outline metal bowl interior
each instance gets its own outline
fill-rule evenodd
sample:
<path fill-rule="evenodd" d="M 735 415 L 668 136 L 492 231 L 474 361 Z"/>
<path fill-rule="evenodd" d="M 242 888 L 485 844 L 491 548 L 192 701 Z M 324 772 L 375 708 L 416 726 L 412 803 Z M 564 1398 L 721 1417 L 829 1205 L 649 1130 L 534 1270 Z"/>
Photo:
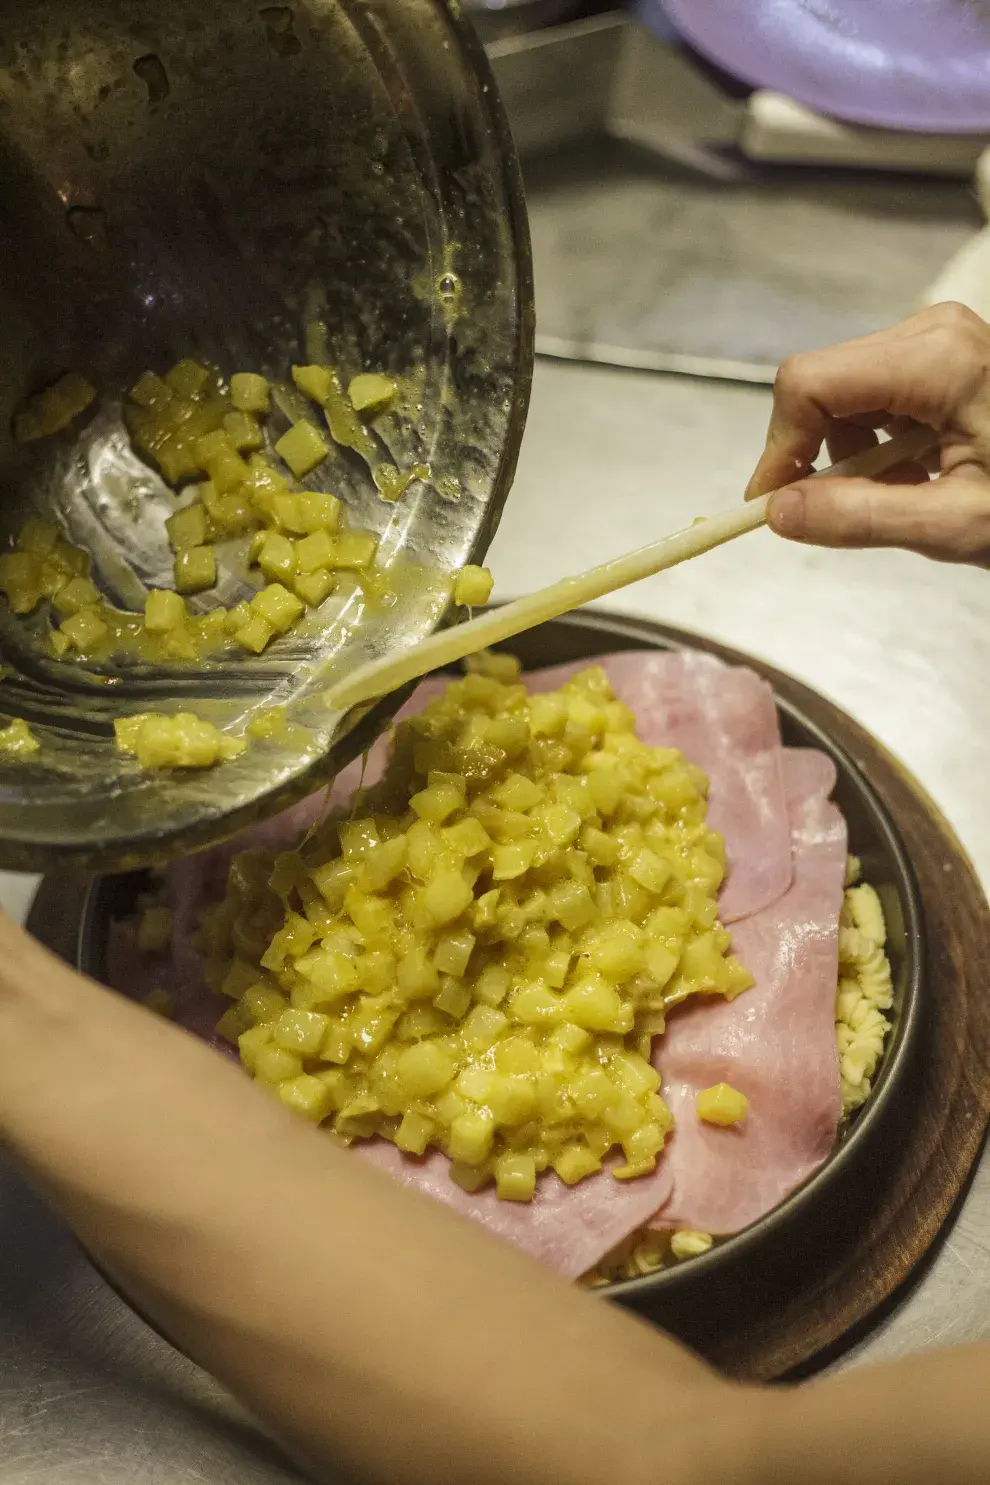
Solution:
<path fill-rule="evenodd" d="M 47 617 L 26 623 L 0 613 L 0 716 L 23 716 L 44 742 L 39 761 L 0 763 L 0 867 L 122 870 L 212 842 L 309 790 L 356 752 L 389 714 L 384 704 L 358 728 L 319 702 L 329 674 L 424 637 L 447 610 L 450 571 L 487 550 L 511 482 L 528 404 L 533 330 L 531 257 L 522 188 L 508 127 L 482 48 L 454 0 L 296 0 L 292 7 L 223 0 L 205 8 L 195 0 L 41 0 L 30 8 L 0 0 L 0 280 L 4 371 L 0 383 L 0 548 L 8 546 L 29 514 L 53 516 L 94 558 L 94 577 L 112 603 L 138 610 L 149 588 L 172 585 L 164 520 L 174 506 L 161 480 L 131 453 L 121 417 L 121 395 L 139 373 L 192 354 L 228 373 L 249 368 L 283 380 L 294 362 L 326 356 L 346 380 L 363 368 L 385 370 L 400 387 L 396 406 L 376 426 L 383 458 L 431 469 L 394 506 L 379 499 L 369 468 L 340 449 L 306 482 L 343 496 L 352 522 L 380 535 L 382 560 L 396 571 L 396 601 L 374 608 L 352 591 L 332 595 L 316 620 L 253 659 L 240 656 L 173 670 L 55 664 L 43 644 Z M 304 748 L 267 744 L 206 775 L 144 775 L 113 747 L 112 718 L 126 711 L 191 709 L 237 731 L 258 707 L 280 704 L 310 732 Z M 81 371 L 101 392 L 98 410 L 79 432 L 18 451 L 8 431 L 17 403 L 68 369 Z M 235 549 L 215 590 L 192 601 L 195 608 L 234 603 L 249 590 Z"/>
<path fill-rule="evenodd" d="M 610 1286 L 604 1293 L 618 1302 L 663 1323 L 679 1335 L 703 1345 L 706 1330 L 720 1314 L 728 1326 L 744 1295 L 784 1265 L 804 1263 L 821 1235 L 836 1222 L 869 1221 L 870 1169 L 883 1159 L 884 1140 L 894 1137 L 909 1104 L 915 1058 L 922 1029 L 924 940 L 921 905 L 913 871 L 891 815 L 857 762 L 789 701 L 777 695 L 777 705 L 786 746 L 819 748 L 831 757 L 839 773 L 835 798 L 849 825 L 851 851 L 862 859 L 864 878 L 878 889 L 887 916 L 895 999 L 893 1026 L 884 1061 L 867 1104 L 842 1127 L 832 1155 L 808 1181 L 762 1220 L 688 1263 Z M 691 646 L 692 637 L 659 625 L 587 612 L 546 624 L 508 644 L 527 669 L 596 657 L 616 650 Z M 78 965 L 97 979 L 101 978 L 110 919 L 131 912 L 141 882 L 134 877 L 103 878 L 94 884 L 81 922 Z M 745 663 L 746 657 L 704 644 L 734 662 Z"/>

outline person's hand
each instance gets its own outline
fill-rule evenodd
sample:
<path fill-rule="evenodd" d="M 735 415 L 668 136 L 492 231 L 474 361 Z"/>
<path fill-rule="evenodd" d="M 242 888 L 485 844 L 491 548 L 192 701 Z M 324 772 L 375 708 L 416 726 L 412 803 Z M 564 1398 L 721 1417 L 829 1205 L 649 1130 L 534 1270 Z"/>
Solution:
<path fill-rule="evenodd" d="M 829 547 L 904 547 L 944 561 L 990 565 L 990 325 L 961 305 L 946 302 L 928 309 L 887 330 L 825 349 L 792 356 L 779 367 L 765 450 L 746 491 L 747 500 L 777 489 L 769 505 L 768 523 L 781 537 Z M 942 478 L 929 484 L 929 470 L 919 464 L 900 464 L 878 480 L 847 478 L 807 478 L 824 443 L 832 463 L 876 444 L 876 428 L 896 433 L 912 423 L 924 423 L 939 432 L 940 449 L 932 464 Z"/>

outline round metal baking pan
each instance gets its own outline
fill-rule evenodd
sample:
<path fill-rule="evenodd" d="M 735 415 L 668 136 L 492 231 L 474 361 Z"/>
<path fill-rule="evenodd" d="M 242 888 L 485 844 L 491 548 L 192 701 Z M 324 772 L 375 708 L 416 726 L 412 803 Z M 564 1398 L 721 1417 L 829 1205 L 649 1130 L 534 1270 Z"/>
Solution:
<path fill-rule="evenodd" d="M 878 890 L 886 912 L 895 995 L 892 1029 L 884 1061 L 867 1104 L 841 1128 L 833 1152 L 814 1175 L 766 1217 L 697 1258 L 659 1272 L 615 1284 L 600 1292 L 659 1323 L 705 1351 L 714 1326 L 734 1327 L 757 1303 L 784 1304 L 794 1288 L 815 1280 L 823 1250 L 850 1227 L 868 1226 L 876 1177 L 884 1168 L 885 1152 L 910 1114 L 916 1057 L 922 1029 L 925 954 L 921 906 L 914 873 L 893 818 L 862 764 L 788 698 L 774 689 L 783 738 L 786 746 L 817 748 L 831 756 L 839 775 L 834 797 L 849 826 L 850 850 L 862 859 L 864 878 Z M 596 657 L 619 650 L 688 647 L 710 650 L 733 663 L 750 663 L 746 656 L 660 625 L 587 611 L 548 623 L 514 640 L 510 647 L 528 669 Z M 142 879 L 133 875 L 98 878 L 90 889 L 80 927 L 77 964 L 98 980 L 103 974 L 110 921 L 131 911 Z"/>

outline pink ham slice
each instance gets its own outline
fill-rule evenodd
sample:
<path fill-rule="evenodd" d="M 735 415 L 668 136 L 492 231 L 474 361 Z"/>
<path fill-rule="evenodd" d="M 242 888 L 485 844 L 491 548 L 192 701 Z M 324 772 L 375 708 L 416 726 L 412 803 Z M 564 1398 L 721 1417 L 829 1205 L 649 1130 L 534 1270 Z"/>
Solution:
<path fill-rule="evenodd" d="M 619 1181 L 606 1171 L 568 1188 L 551 1172 L 540 1177 L 533 1203 L 510 1203 L 497 1198 L 492 1187 L 469 1196 L 450 1179 L 448 1160 L 438 1151 L 420 1161 L 407 1158 L 391 1143 L 378 1139 L 354 1147 L 370 1162 L 403 1184 L 434 1198 L 536 1258 L 565 1277 L 574 1279 L 586 1272 L 625 1237 L 646 1224 L 671 1191 L 671 1178 L 661 1162 L 655 1175 L 645 1180 Z"/>
<path fill-rule="evenodd" d="M 735 926 L 733 949 L 756 978 L 756 986 L 732 1002 L 690 1002 L 672 1015 L 654 1056 L 677 1127 L 665 1153 L 665 1169 L 673 1178 L 673 1191 L 653 1226 L 688 1227 L 718 1234 L 737 1232 L 766 1214 L 822 1164 L 834 1144 L 842 1107 L 834 1022 L 839 914 L 842 902 L 847 840 L 845 821 L 829 799 L 836 773 L 830 759 L 814 751 L 786 750 L 784 771 L 795 863 L 793 884 L 781 900 Z M 697 1092 L 722 1080 L 749 1098 L 748 1118 L 741 1128 L 721 1129 L 699 1122 L 694 1108 Z"/>
<path fill-rule="evenodd" d="M 634 651 L 535 672 L 526 678 L 531 690 L 554 690 L 591 663 L 603 667 L 618 698 L 636 713 L 638 736 L 650 745 L 675 747 L 707 774 L 710 784 L 708 823 L 725 838 L 729 869 L 720 897 L 720 916 L 727 925 L 747 917 L 779 898 L 790 885 L 792 867 L 778 719 L 771 687 L 750 669 L 730 666 L 712 656 L 692 651 Z"/>
<path fill-rule="evenodd" d="M 632 652 L 600 659 L 619 697 L 637 713 L 640 735 L 651 744 L 677 747 L 708 774 L 711 782 L 710 821 L 725 836 L 731 868 L 720 902 L 723 919 L 734 922 L 755 912 L 765 934 L 793 935 L 794 925 L 781 904 L 772 919 L 761 910 L 787 892 L 791 877 L 791 847 L 777 719 L 770 689 L 756 674 L 695 653 Z M 469 1196 L 450 1180 L 448 1162 L 437 1152 L 420 1161 L 409 1159 L 386 1141 L 358 1145 L 361 1155 L 405 1184 L 414 1186 L 518 1245 L 569 1278 L 581 1274 L 630 1233 L 663 1211 L 663 1225 L 682 1208 L 676 1179 L 682 1162 L 666 1157 L 653 1177 L 626 1184 L 606 1173 L 567 1189 L 552 1173 L 542 1177 L 532 1205 L 503 1203 L 489 1190 Z M 219 1006 L 204 988 L 189 937 L 201 907 L 223 895 L 231 855 L 246 848 L 289 849 L 328 806 L 344 804 L 362 777 L 360 760 L 335 779 L 328 802 L 326 791 L 220 848 L 178 864 L 169 871 L 169 898 L 176 912 L 175 940 L 170 958 L 151 966 L 151 983 L 132 954 L 125 953 L 111 982 L 131 990 L 135 981 L 176 990 L 178 1017 L 194 1033 L 208 1036 Z M 525 679 L 534 691 L 554 689 L 590 662 L 536 672 Z M 424 682 L 398 716 L 413 715 L 444 687 L 441 681 Z M 764 952 L 776 946 L 776 940 L 746 939 L 747 921 L 737 927 L 739 950 L 747 963 L 762 943 Z M 387 754 L 387 740 L 378 740 L 363 772 L 368 784 L 379 777 Z M 820 811 L 831 783 L 819 770 L 804 779 Z M 672 1019 L 671 1027 L 697 1013 L 705 1020 L 733 1007 L 705 1005 Z M 743 1015 L 742 1044 L 763 1035 L 762 1021 Z M 777 1184 L 761 1210 L 768 1210 L 789 1187 Z M 710 1152 L 699 1152 L 709 1174 L 715 1168 Z M 667 1149 L 684 1151 L 688 1141 L 675 1137 Z M 780 1026 L 768 1023 L 780 1056 Z M 794 809 L 801 779 L 791 776 Z M 750 991 L 735 1004 L 739 1008 L 759 991 Z"/>

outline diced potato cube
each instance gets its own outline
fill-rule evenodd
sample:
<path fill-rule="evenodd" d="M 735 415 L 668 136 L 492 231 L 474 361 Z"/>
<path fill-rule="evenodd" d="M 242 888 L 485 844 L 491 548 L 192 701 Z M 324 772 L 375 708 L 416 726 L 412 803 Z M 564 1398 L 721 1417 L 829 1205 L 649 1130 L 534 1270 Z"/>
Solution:
<path fill-rule="evenodd" d="M 563 1010 L 565 1019 L 589 1030 L 624 1034 L 633 1028 L 633 1009 L 623 1001 L 613 986 L 598 978 L 589 977 L 563 993 Z"/>
<path fill-rule="evenodd" d="M 513 1019 L 520 1024 L 537 1026 L 542 1025 L 552 1026 L 564 1018 L 564 1008 L 561 998 L 537 982 L 520 987 L 513 993 L 509 1002 L 509 1009 Z"/>
<path fill-rule="evenodd" d="M 292 540 L 285 536 L 275 532 L 270 532 L 263 538 L 257 558 L 257 562 L 265 576 L 273 583 L 289 582 L 296 570 L 296 548 Z"/>
<path fill-rule="evenodd" d="M 502 1199 L 524 1202 L 531 1201 L 535 1195 L 536 1177 L 536 1170 L 534 1158 L 528 1154 L 506 1152 L 496 1159 L 494 1168 L 497 1195 Z"/>
<path fill-rule="evenodd" d="M 51 653 L 57 659 L 62 659 L 71 648 L 71 644 L 67 636 L 63 635 L 60 630 L 52 630 L 48 636 L 48 642 Z"/>
<path fill-rule="evenodd" d="M 696 1111 L 699 1119 L 712 1124 L 727 1127 L 744 1122 L 748 1111 L 748 1099 L 741 1093 L 725 1083 L 721 1082 L 698 1093 L 696 1101 Z"/>
<path fill-rule="evenodd" d="M 472 996 L 468 987 L 455 978 L 447 978 L 433 1002 L 434 1007 L 458 1021 L 462 1019 L 470 1008 L 472 1003 Z"/>
<path fill-rule="evenodd" d="M 95 607 L 100 601 L 100 593 L 88 578 L 75 577 L 59 589 L 53 599 L 53 605 L 59 613 L 68 617 L 80 612 L 80 610 Z"/>
<path fill-rule="evenodd" d="M 672 869 L 668 862 L 648 849 L 644 849 L 638 852 L 628 867 L 629 875 L 649 892 L 658 895 L 662 893 L 672 874 Z"/>
<path fill-rule="evenodd" d="M 30 399 L 23 409 L 14 417 L 14 435 L 17 442 L 23 444 L 51 436 L 65 429 L 93 403 L 96 397 L 95 389 L 82 377 L 76 373 L 67 373 L 56 383 Z"/>
<path fill-rule="evenodd" d="M 465 1043 L 476 1053 L 483 1053 L 493 1046 L 508 1031 L 509 1021 L 505 1014 L 498 1009 L 478 1004 L 468 1015 L 461 1030 Z"/>
<path fill-rule="evenodd" d="M 194 398 L 203 391 L 209 378 L 209 373 L 207 369 L 195 361 L 187 358 L 180 361 L 167 373 L 164 380 L 171 391 L 182 397 Z"/>
<path fill-rule="evenodd" d="M 276 442 L 275 451 L 283 460 L 298 479 L 309 473 L 326 458 L 330 450 L 327 441 L 314 425 L 306 421 L 298 422 Z"/>
<path fill-rule="evenodd" d="M 8 756 L 29 756 L 40 751 L 40 744 L 31 732 L 28 723 L 22 718 L 14 718 L 8 726 L 0 729 L 0 752 Z"/>
<path fill-rule="evenodd" d="M 165 633 L 183 624 L 187 615 L 186 605 L 182 597 L 178 594 L 169 590 L 152 590 L 147 597 L 145 607 L 145 628 L 151 633 Z"/>
<path fill-rule="evenodd" d="M 218 494 L 225 494 L 244 484 L 248 479 L 250 472 L 249 467 L 240 455 L 226 432 L 219 431 L 198 439 L 196 447 L 197 457 Z"/>
<path fill-rule="evenodd" d="M 173 392 L 166 382 L 155 373 L 149 371 L 142 374 L 129 392 L 129 396 L 133 402 L 144 408 L 166 408 L 173 400 Z"/>
<path fill-rule="evenodd" d="M 59 543 L 59 532 L 57 526 L 33 517 L 27 520 L 17 536 L 17 546 L 20 551 L 31 553 L 39 557 L 47 557 L 54 554 Z"/>
<path fill-rule="evenodd" d="M 396 1078 L 405 1095 L 413 1099 L 430 1097 L 452 1082 L 455 1074 L 455 1063 L 449 1052 L 435 1042 L 424 1041 L 404 1049 L 399 1056 L 396 1067 Z"/>
<path fill-rule="evenodd" d="M 171 909 L 165 906 L 149 906 L 142 914 L 138 922 L 137 942 L 138 948 L 143 952 L 152 953 L 161 952 L 168 948 L 171 942 L 174 915 Z"/>
<path fill-rule="evenodd" d="M 321 529 L 305 537 L 296 544 L 296 552 L 299 572 L 306 573 L 330 567 L 334 556 L 334 542 L 327 530 Z"/>
<path fill-rule="evenodd" d="M 560 1179 L 567 1185 L 574 1185 L 601 1169 L 601 1162 L 597 1155 L 587 1146 L 576 1143 L 572 1143 L 565 1146 L 550 1164 Z"/>
<path fill-rule="evenodd" d="M 343 503 L 333 495 L 320 492 L 302 492 L 298 497 L 298 518 L 302 533 L 314 533 L 320 530 L 325 530 L 332 534 L 338 530 L 340 523 Z"/>
<path fill-rule="evenodd" d="M 434 963 L 440 972 L 460 978 L 465 974 L 476 942 L 476 937 L 465 929 L 459 932 L 447 934 L 440 939 L 434 952 Z"/>
<path fill-rule="evenodd" d="M 482 971 L 475 983 L 474 990 L 475 998 L 484 1004 L 494 1006 L 500 1004 L 508 993 L 511 983 L 509 972 L 502 965 L 490 965 Z"/>
<path fill-rule="evenodd" d="M 544 797 L 544 789 L 532 780 L 518 773 L 509 773 L 505 779 L 491 791 L 489 797 L 502 808 L 513 811 L 525 811 L 540 803 Z"/>
<path fill-rule="evenodd" d="M 306 1057 L 315 1057 L 318 1053 L 330 1024 L 329 1017 L 321 1013 L 290 1008 L 284 1011 L 274 1026 L 274 1040 L 280 1046 Z"/>
<path fill-rule="evenodd" d="M 256 419 L 248 413 L 238 410 L 225 415 L 222 424 L 223 430 L 236 450 L 241 453 L 259 450 L 264 447 L 264 435 Z"/>
<path fill-rule="evenodd" d="M 434 825 L 439 825 L 451 815 L 464 806 L 465 797 L 464 779 L 460 780 L 459 785 L 454 779 L 440 778 L 425 789 L 413 795 L 410 800 L 410 806 L 416 815 Z"/>
<path fill-rule="evenodd" d="M 364 569 L 372 563 L 377 551 L 377 539 L 368 532 L 341 532 L 335 539 L 331 566 L 335 568 L 357 570 Z"/>
<path fill-rule="evenodd" d="M 300 1076 L 303 1070 L 302 1060 L 298 1055 L 279 1046 L 272 1041 L 257 1050 L 254 1061 L 255 1075 L 261 1080 L 272 1083 L 278 1083 Z"/>
<path fill-rule="evenodd" d="M 443 840 L 453 849 L 467 858 L 475 856 L 489 848 L 492 844 L 491 839 L 479 820 L 473 817 L 468 817 L 444 829 L 441 833 Z"/>
<path fill-rule="evenodd" d="M 333 1090 L 320 1078 L 306 1073 L 302 1073 L 297 1076 L 278 1080 L 278 1095 L 281 1101 L 295 1113 L 315 1124 L 321 1123 L 333 1110 Z M 259 1075 L 265 1054 L 269 1049 L 265 1049 L 258 1059 Z"/>
<path fill-rule="evenodd" d="M 536 849 L 534 841 L 520 840 L 495 847 L 492 852 L 492 877 L 494 881 L 513 880 L 523 875 L 532 866 Z"/>
<path fill-rule="evenodd" d="M 108 639 L 110 634 L 108 627 L 102 620 L 95 609 L 85 609 L 63 621 L 60 627 L 62 634 L 67 637 L 74 648 L 84 654 L 89 653 L 96 649 Z"/>
<path fill-rule="evenodd" d="M 464 913 L 473 900 L 473 893 L 459 871 L 440 871 L 425 886 L 420 895 L 420 905 L 432 924 L 442 926 L 452 921 Z"/>
<path fill-rule="evenodd" d="M 204 506 L 199 501 L 177 511 L 166 520 L 165 524 L 173 550 L 179 552 L 191 548 L 204 545 L 207 537 L 207 518 Z"/>
<path fill-rule="evenodd" d="M 702 1255 L 713 1247 L 713 1238 L 711 1234 L 693 1230 L 683 1229 L 674 1232 L 671 1238 L 671 1252 L 677 1261 L 682 1261 Z"/>
<path fill-rule="evenodd" d="M 251 601 L 250 605 L 254 614 L 264 620 L 275 632 L 286 633 L 305 611 L 303 602 L 281 584 L 273 583 L 261 590 Z M 239 632 L 238 639 L 243 643 Z"/>
<path fill-rule="evenodd" d="M 493 577 L 488 569 L 480 566 L 466 565 L 455 577 L 453 596 L 455 604 L 466 606 L 478 606 L 488 603 L 493 587 Z"/>
<path fill-rule="evenodd" d="M 447 1152 L 451 1160 L 470 1165 L 480 1165 L 491 1152 L 495 1130 L 495 1124 L 491 1114 L 482 1109 L 474 1109 L 459 1115 L 452 1120 L 448 1141 Z"/>
<path fill-rule="evenodd" d="M 305 366 L 292 366 L 291 371 L 292 379 L 296 386 L 305 396 L 322 405 L 329 399 L 334 389 L 334 375 L 329 367 L 318 365 L 309 365 Z"/>
<path fill-rule="evenodd" d="M 237 1044 L 242 1062 L 253 1072 L 255 1068 L 257 1057 L 263 1047 L 270 1045 L 272 1041 L 272 1034 L 271 1027 L 266 1024 L 257 1024 L 242 1033 L 237 1039 Z"/>
<path fill-rule="evenodd" d="M 387 887 L 404 869 L 407 855 L 407 843 L 404 836 L 397 836 L 391 840 L 380 843 L 363 856 L 362 865 L 362 873 L 369 889 L 373 891 L 380 891 Z"/>
<path fill-rule="evenodd" d="M 396 392 L 395 384 L 387 377 L 379 373 L 362 373 L 352 379 L 348 388 L 348 395 L 355 410 L 364 417 L 371 418 L 386 410 L 395 398 Z"/>
<path fill-rule="evenodd" d="M 412 1112 L 405 1112 L 395 1136 L 395 1143 L 402 1150 L 415 1155 L 423 1155 L 436 1128 L 435 1122 L 426 1116 Z"/>
<path fill-rule="evenodd" d="M 213 546 L 204 545 L 185 549 L 177 553 L 174 566 L 174 577 L 177 594 L 191 594 L 205 590 L 215 585 L 217 576 L 216 558 Z"/>
<path fill-rule="evenodd" d="M 553 917 L 562 923 L 564 927 L 573 932 L 591 920 L 595 913 L 595 906 L 587 887 L 583 883 L 576 881 L 562 883 L 549 893 L 550 907 Z"/>
<path fill-rule="evenodd" d="M 13 552 L 0 555 L 0 591 L 5 594 L 10 610 L 16 614 L 28 614 L 35 608 L 43 596 L 41 581 L 41 562 L 38 556 L 27 552 Z"/>
<path fill-rule="evenodd" d="M 318 569 L 311 572 L 295 574 L 292 583 L 294 592 L 310 607 L 319 607 L 336 587 L 337 581 L 335 574 L 325 569 Z"/>
<path fill-rule="evenodd" d="M 265 413 L 269 410 L 270 385 L 267 379 L 260 375 L 249 373 L 238 373 L 231 377 L 230 388 L 231 401 L 236 410 L 247 413 Z"/>

